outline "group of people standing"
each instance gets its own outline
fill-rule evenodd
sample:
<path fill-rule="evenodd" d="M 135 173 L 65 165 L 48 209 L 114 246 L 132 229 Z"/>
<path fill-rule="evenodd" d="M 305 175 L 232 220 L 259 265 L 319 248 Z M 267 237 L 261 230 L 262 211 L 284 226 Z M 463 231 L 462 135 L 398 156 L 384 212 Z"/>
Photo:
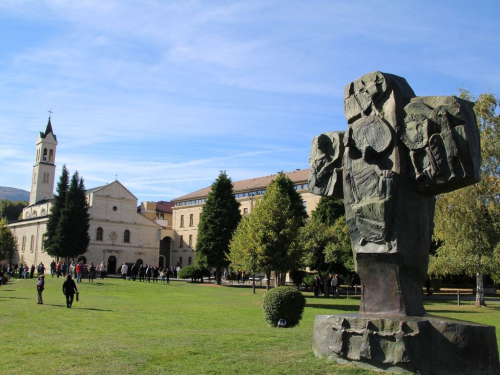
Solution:
<path fill-rule="evenodd" d="M 104 261 L 96 266 L 91 261 L 90 264 L 85 264 L 82 260 L 76 263 L 72 261 L 69 266 L 69 269 L 64 261 L 59 261 L 56 263 L 54 259 L 50 265 L 51 273 L 53 278 L 55 274 L 58 278 L 60 277 L 64 277 L 68 274 L 75 278 L 77 283 L 81 283 L 82 279 L 88 278 L 88 282 L 93 282 L 94 279 L 98 277 L 104 279 L 106 272 L 106 267 Z"/>
<path fill-rule="evenodd" d="M 329 275 L 326 282 L 330 292 L 334 298 L 339 296 L 338 289 L 340 285 L 340 278 L 338 274 L 334 274 L 336 275 Z M 317 274 L 314 278 L 313 282 L 314 292 L 314 296 L 316 297 L 320 296 L 323 292 L 323 283 L 321 279 Z"/>
<path fill-rule="evenodd" d="M 35 271 L 37 271 L 37 276 L 43 275 L 45 271 L 45 267 L 42 261 L 36 268 L 33 263 L 30 268 L 27 263 L 21 264 L 7 264 L 9 265 L 4 264 L 0 266 L 2 272 L 10 278 L 17 276 L 18 279 L 23 279 L 34 278 Z"/>
<path fill-rule="evenodd" d="M 158 282 L 158 277 L 162 283 L 169 283 L 171 277 L 177 278 L 177 272 L 180 271 L 180 267 L 163 268 L 150 265 L 146 264 L 147 265 L 139 264 L 129 265 L 124 262 L 120 269 L 122 279 L 127 280 L 131 280 L 136 281 L 137 277 L 141 283 L 142 281 L 147 282 Z"/>

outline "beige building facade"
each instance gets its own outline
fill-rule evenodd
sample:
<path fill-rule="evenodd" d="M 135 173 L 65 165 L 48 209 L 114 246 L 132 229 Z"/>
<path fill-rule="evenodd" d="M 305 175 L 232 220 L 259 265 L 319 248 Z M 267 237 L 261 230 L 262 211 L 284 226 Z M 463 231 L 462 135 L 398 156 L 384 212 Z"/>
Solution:
<path fill-rule="evenodd" d="M 198 228 L 204 204 L 212 187 L 208 187 L 173 200 L 173 241 L 171 249 L 171 265 L 181 267 L 193 264 L 195 259 L 195 253 Z M 233 191 L 237 200 L 240 204 L 240 210 L 242 215 L 249 214 L 252 212 L 258 200 L 261 199 L 268 185 L 278 175 L 270 175 L 262 177 L 233 182 Z M 307 211 L 308 215 L 315 209 L 320 199 L 320 196 L 310 193 L 308 189 L 308 185 L 309 169 L 305 169 L 284 173 L 294 182 L 295 188 L 302 198 Z"/>

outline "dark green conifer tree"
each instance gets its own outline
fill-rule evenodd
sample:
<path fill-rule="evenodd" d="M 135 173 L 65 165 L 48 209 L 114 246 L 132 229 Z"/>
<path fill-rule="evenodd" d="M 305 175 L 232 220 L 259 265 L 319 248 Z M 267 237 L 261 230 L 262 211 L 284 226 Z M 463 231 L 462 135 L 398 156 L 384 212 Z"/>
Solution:
<path fill-rule="evenodd" d="M 221 269 L 229 264 L 225 254 L 229 251 L 229 244 L 232 236 L 241 218 L 241 214 L 239 208 L 240 204 L 236 200 L 234 196 L 232 183 L 225 171 L 221 171 L 218 177 L 212 185 L 211 190 L 205 203 L 202 213 L 200 223 L 198 229 L 198 236 L 196 244 L 196 263 L 200 268 L 211 267 L 216 267 L 216 280 L 219 285 L 221 281 Z"/>
<path fill-rule="evenodd" d="M 63 165 L 61 175 L 56 188 L 56 193 L 53 199 L 46 229 L 44 244 L 45 249 L 48 254 L 54 257 L 58 256 L 59 248 L 59 241 L 57 237 L 57 231 L 61 214 L 61 212 L 65 205 L 66 197 L 69 187 L 69 173 L 65 165 Z"/>
<path fill-rule="evenodd" d="M 84 254 L 87 250 L 90 239 L 88 232 L 90 224 L 89 222 L 88 205 L 86 198 L 85 189 L 83 181 L 79 176 L 78 172 L 75 172 L 72 177 L 69 189 L 66 195 L 66 200 L 64 208 L 62 209 L 57 231 L 57 236 L 59 240 L 59 245 L 58 256 L 63 257 L 72 258 Z"/>

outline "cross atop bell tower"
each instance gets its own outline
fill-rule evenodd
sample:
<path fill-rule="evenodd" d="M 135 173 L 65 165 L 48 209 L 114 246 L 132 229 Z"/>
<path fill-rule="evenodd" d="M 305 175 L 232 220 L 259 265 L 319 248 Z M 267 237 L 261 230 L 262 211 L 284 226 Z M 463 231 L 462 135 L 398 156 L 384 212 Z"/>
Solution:
<path fill-rule="evenodd" d="M 36 144 L 36 150 L 35 163 L 33 167 L 33 174 L 29 205 L 31 205 L 43 200 L 53 198 L 56 164 L 55 166 L 56 148 L 58 143 L 56 137 L 53 133 L 51 122 L 51 117 L 49 117 L 45 132 L 40 132 Z M 48 112 L 52 115 L 52 110 Z"/>

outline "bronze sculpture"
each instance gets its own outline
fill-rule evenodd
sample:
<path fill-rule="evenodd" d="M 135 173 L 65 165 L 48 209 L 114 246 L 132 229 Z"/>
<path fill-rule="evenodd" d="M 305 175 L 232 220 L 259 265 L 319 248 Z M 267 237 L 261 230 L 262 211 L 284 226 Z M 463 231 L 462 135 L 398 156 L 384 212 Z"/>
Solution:
<path fill-rule="evenodd" d="M 330 356 L 339 361 L 352 361 L 360 366 L 394 371 L 408 370 L 426 374 L 495 374 L 500 372 L 494 327 L 425 315 L 421 290 L 426 281 L 436 195 L 458 189 L 478 182 L 480 178 L 480 144 L 477 123 L 472 103 L 453 96 L 417 97 L 404 78 L 380 72 L 372 72 L 346 85 L 344 93 L 344 111 L 348 126 L 347 132 L 327 132 L 314 138 L 311 146 L 309 189 L 316 194 L 333 196 L 343 200 L 356 268 L 361 280 L 361 296 L 360 313 L 316 316 L 312 349 L 319 356 Z M 431 350 L 437 344 L 440 348 Z"/>

